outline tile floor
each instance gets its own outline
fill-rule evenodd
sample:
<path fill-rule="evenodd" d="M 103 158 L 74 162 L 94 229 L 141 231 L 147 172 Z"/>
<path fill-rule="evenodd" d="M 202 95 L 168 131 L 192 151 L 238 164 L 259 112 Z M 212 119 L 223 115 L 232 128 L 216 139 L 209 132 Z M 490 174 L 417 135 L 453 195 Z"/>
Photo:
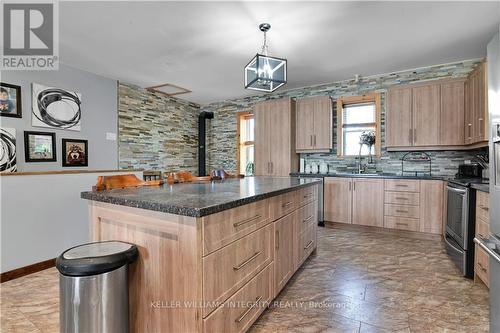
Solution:
<path fill-rule="evenodd" d="M 456 332 L 488 332 L 489 311 L 488 292 L 484 286 L 463 278 L 448 258 L 441 242 L 404 238 L 393 235 L 348 230 L 320 228 L 318 253 L 308 260 L 290 281 L 271 306 L 251 328 L 251 332 Z M 58 278 L 56 269 L 50 269 L 1 284 L 1 332 L 58 332 Z"/>

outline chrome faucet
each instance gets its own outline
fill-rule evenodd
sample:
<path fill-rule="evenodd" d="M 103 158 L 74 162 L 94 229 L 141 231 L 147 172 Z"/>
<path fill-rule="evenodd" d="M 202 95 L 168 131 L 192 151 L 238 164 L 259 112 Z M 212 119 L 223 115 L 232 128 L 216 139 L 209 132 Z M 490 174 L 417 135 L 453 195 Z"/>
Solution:
<path fill-rule="evenodd" d="M 366 164 L 362 164 L 362 158 L 361 154 L 359 154 L 358 159 L 358 174 L 362 174 L 362 173 L 366 172 Z"/>

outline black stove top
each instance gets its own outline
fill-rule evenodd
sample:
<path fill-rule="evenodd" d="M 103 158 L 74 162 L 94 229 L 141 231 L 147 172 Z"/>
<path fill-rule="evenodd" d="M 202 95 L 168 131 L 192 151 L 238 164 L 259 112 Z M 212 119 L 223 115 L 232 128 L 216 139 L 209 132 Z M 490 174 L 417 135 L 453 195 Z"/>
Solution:
<path fill-rule="evenodd" d="M 473 184 L 489 184 L 489 179 L 479 178 L 452 178 L 454 179 L 449 179 L 448 182 L 451 183 L 462 186 L 466 187 L 470 187 L 472 183 Z"/>

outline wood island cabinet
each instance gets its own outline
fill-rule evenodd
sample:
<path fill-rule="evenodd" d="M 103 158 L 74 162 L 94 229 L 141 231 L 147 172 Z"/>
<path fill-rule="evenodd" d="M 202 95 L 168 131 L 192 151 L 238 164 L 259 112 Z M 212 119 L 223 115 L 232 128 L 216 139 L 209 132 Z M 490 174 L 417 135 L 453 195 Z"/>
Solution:
<path fill-rule="evenodd" d="M 329 152 L 332 148 L 332 135 L 333 131 L 332 124 L 332 102 L 329 96 L 321 96 L 317 97 L 313 97 L 298 99 L 296 103 L 296 152 Z"/>
<path fill-rule="evenodd" d="M 274 277 L 275 275 L 274 287 L 277 294 L 285 285 L 293 274 L 294 272 L 294 259 L 293 255 L 294 243 L 294 214 L 290 214 L 274 222 L 275 238 L 275 264 L 274 268 L 275 270 Z"/>
<path fill-rule="evenodd" d="M 260 176 L 288 176 L 290 173 L 298 170 L 298 156 L 295 152 L 295 101 L 289 98 L 271 100 L 255 104 L 254 108 L 255 122 L 255 142 L 254 151 L 255 175 Z"/>

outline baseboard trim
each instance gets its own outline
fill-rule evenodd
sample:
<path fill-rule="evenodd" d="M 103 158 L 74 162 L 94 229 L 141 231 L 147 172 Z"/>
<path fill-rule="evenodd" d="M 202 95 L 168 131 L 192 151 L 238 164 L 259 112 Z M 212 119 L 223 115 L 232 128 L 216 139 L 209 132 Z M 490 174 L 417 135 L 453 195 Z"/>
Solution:
<path fill-rule="evenodd" d="M 7 272 L 1 273 L 0 279 L 0 283 L 1 283 L 15 279 L 34 273 L 50 268 L 55 266 L 55 258 L 40 262 L 30 265 L 18 268 Z"/>
<path fill-rule="evenodd" d="M 325 221 L 325 227 L 329 228 L 349 230 L 358 231 L 363 231 L 384 234 L 415 239 L 428 240 L 434 240 L 438 241 L 442 240 L 442 236 L 438 234 L 434 234 L 419 232 L 391 229 L 384 228 L 371 226 L 367 226 L 351 224 Z"/>

